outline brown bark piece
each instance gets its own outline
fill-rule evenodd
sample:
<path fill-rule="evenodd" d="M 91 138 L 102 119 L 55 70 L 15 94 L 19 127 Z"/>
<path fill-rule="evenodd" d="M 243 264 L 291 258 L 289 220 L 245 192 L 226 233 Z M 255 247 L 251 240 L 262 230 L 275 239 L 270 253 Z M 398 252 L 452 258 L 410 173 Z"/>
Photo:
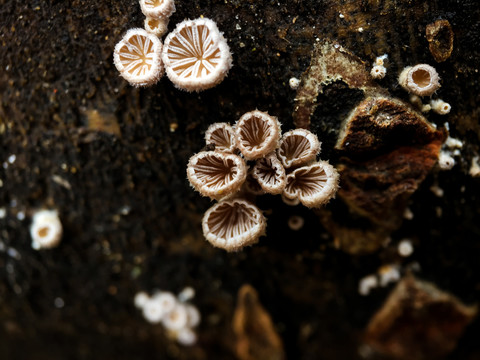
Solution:
<path fill-rule="evenodd" d="M 366 342 L 380 353 L 400 359 L 435 359 L 445 356 L 455 348 L 458 340 L 464 331 L 466 326 L 472 321 L 477 314 L 477 307 L 465 305 L 452 295 L 436 288 L 433 284 L 419 280 L 411 276 L 406 276 L 394 289 L 382 307 L 371 319 L 366 329 Z"/>
<path fill-rule="evenodd" d="M 433 23 L 426 25 L 426 37 L 429 44 L 429 49 L 436 62 L 443 62 L 447 60 L 450 56 L 453 50 L 453 46 L 454 34 L 450 24 L 448 20 L 438 20 Z"/>
<path fill-rule="evenodd" d="M 259 301 L 257 293 L 252 286 L 246 284 L 241 287 L 238 293 L 237 304 L 233 320 L 233 329 L 237 338 L 236 345 L 236 351 L 237 355 L 240 360 L 280 360 L 285 359 L 285 355 L 281 339 L 275 329 L 271 317 Z"/>

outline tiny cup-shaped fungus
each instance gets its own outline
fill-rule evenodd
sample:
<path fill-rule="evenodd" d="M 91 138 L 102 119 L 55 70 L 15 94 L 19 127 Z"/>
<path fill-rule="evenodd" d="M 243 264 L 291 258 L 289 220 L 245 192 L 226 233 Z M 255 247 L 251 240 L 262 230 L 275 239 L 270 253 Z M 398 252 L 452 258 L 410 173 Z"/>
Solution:
<path fill-rule="evenodd" d="M 186 20 L 177 25 L 176 29 L 169 34 L 165 40 L 162 56 L 168 78 L 172 81 L 177 88 L 188 91 L 200 91 L 213 87 L 222 81 L 227 74 L 232 65 L 232 60 L 230 50 L 226 41 L 214 21 L 206 18 L 200 18 L 193 20 Z"/>
<path fill-rule="evenodd" d="M 174 0 L 141 0 L 139 1 L 142 13 L 147 17 L 155 18 L 166 17 L 170 17 L 175 10 Z"/>
<path fill-rule="evenodd" d="M 320 143 L 316 135 L 305 129 L 296 129 L 286 132 L 280 141 L 279 147 L 277 150 L 278 157 L 285 168 L 294 167 L 308 163 L 315 160 L 317 155 L 320 151 Z"/>
<path fill-rule="evenodd" d="M 232 199 L 219 202 L 210 208 L 205 214 L 203 218 L 202 225 L 204 236 L 213 246 L 221 248 L 227 251 L 237 251 L 245 246 L 253 244 L 257 242 L 260 236 L 264 235 L 266 227 L 266 222 L 265 218 L 259 209 L 254 205 L 245 200 L 239 199 Z"/>
<path fill-rule="evenodd" d="M 282 195 L 289 199 L 297 199 L 305 206 L 310 208 L 317 207 L 327 203 L 335 194 L 338 187 L 339 175 L 335 168 L 327 162 L 322 161 L 302 167 L 297 169 L 287 176 L 287 184 Z"/>
<path fill-rule="evenodd" d="M 236 124 L 235 131 L 237 138 L 237 147 L 242 153 L 247 160 L 254 160 L 265 156 L 275 150 L 278 146 L 281 134 L 280 125 L 277 118 L 258 110 L 254 110 L 243 115 Z"/>
<path fill-rule="evenodd" d="M 252 175 L 258 182 L 258 183 L 265 192 L 272 194 L 281 194 L 286 184 L 286 175 L 285 170 L 283 166 L 274 153 L 271 153 L 265 157 L 265 158 L 258 159 L 253 169 Z"/>
<path fill-rule="evenodd" d="M 36 250 L 53 248 L 59 245 L 62 236 L 63 230 L 57 211 L 53 210 L 40 210 L 35 213 L 33 217 L 33 221 L 30 228 L 30 233 L 32 240 L 32 247 Z"/>
<path fill-rule="evenodd" d="M 451 105 L 448 103 L 440 99 L 435 99 L 437 100 L 432 100 L 430 103 L 431 109 L 435 112 L 441 115 L 445 115 L 449 113 L 451 109 Z"/>
<path fill-rule="evenodd" d="M 218 200 L 239 190 L 246 178 L 247 170 L 244 160 L 240 157 L 236 155 L 211 151 L 205 151 L 194 155 L 190 159 L 187 168 L 187 176 L 192 186 L 203 195 Z"/>
<path fill-rule="evenodd" d="M 233 153 L 236 145 L 235 134 L 234 130 L 230 124 L 224 123 L 215 123 L 210 125 L 205 134 L 205 139 L 207 144 L 215 144 L 215 151 Z"/>
<path fill-rule="evenodd" d="M 146 16 L 144 23 L 144 27 L 146 31 L 159 37 L 163 36 L 168 30 L 169 17 L 165 17 L 155 18 Z"/>
<path fill-rule="evenodd" d="M 439 76 L 436 70 L 431 66 L 427 64 L 417 64 L 417 65 L 410 67 L 405 68 L 401 73 L 398 80 L 400 85 L 406 90 L 411 93 L 420 96 L 431 96 L 434 92 L 440 88 Z"/>
<path fill-rule="evenodd" d="M 149 33 L 143 29 L 136 28 L 129 30 L 115 47 L 114 54 L 114 63 L 121 76 L 131 84 L 135 86 L 148 86 L 157 82 L 162 75 L 163 69 L 161 58 L 162 45 L 160 40 L 154 35 Z"/>

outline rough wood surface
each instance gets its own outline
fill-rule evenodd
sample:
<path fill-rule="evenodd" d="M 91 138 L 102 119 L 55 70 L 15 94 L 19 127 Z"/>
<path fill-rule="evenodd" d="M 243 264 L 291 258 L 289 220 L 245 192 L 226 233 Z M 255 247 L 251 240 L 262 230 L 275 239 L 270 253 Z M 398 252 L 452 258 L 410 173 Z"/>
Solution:
<path fill-rule="evenodd" d="M 233 51 L 233 69 L 219 86 L 198 94 L 179 91 L 165 78 L 148 89 L 133 88 L 119 77 L 112 60 L 113 48 L 127 29 L 144 24 L 137 0 L 0 1 L 0 212 L 0 293 L 0 359 L 233 359 L 236 347 L 232 323 L 238 290 L 247 282 L 253 286 L 264 309 L 269 313 L 289 359 L 343 359 L 380 358 L 363 341 L 364 328 L 386 298 L 392 287 L 373 289 L 368 297 L 358 294 L 358 281 L 384 264 L 397 263 L 403 273 L 414 267 L 417 276 L 471 305 L 480 299 L 480 266 L 479 179 L 468 175 L 472 159 L 480 153 L 480 126 L 479 119 L 480 10 L 476 1 L 313 0 L 275 1 L 231 0 L 178 0 L 168 29 L 185 18 L 208 17 L 216 21 Z M 284 205 L 278 197 L 261 197 L 257 203 L 268 216 L 267 236 L 254 246 L 239 253 L 228 254 L 207 244 L 201 232 L 200 218 L 211 203 L 190 188 L 185 173 L 187 158 L 204 147 L 203 136 L 209 124 L 218 121 L 234 123 L 243 113 L 257 108 L 278 117 L 285 131 L 294 127 L 297 92 L 289 87 L 289 79 L 307 74 L 316 42 L 338 43 L 369 69 L 376 56 L 389 54 L 387 78 L 377 82 L 383 93 L 408 102 L 408 95 L 396 82 L 399 71 L 407 65 L 426 62 L 436 67 L 443 81 L 437 96 L 453 105 L 447 117 L 429 113 L 426 118 L 440 128 L 448 121 L 451 135 L 465 142 L 453 170 L 442 172 L 432 170 L 410 199 L 409 207 L 415 216 L 390 234 L 391 242 L 370 255 L 355 256 L 339 250 L 313 210 Z M 193 301 L 203 315 L 195 347 L 182 347 L 167 337 L 162 327 L 147 323 L 132 303 L 137 291 L 169 290 L 177 293 L 187 285 L 197 291 Z M 309 126 L 323 142 L 321 157 L 337 165 L 340 157 L 335 147 L 342 122 L 365 95 L 364 91 L 338 79 L 316 92 L 314 111 L 308 114 Z M 31 249 L 29 227 L 34 210 L 45 207 L 58 209 L 65 230 L 62 242 L 57 249 L 38 251 Z M 454 34 L 452 55 L 438 64 L 428 47 L 448 51 L 448 44 L 429 43 L 425 28 L 439 19 L 448 21 Z M 478 338 L 480 323 L 478 317 L 466 329 L 449 358 L 472 359 L 480 357 Z M 411 238 L 415 251 L 410 258 L 401 258 L 396 251 L 397 243 L 404 238 Z M 338 198 L 325 210 L 335 209 L 335 222 L 342 223 L 342 214 L 350 214 L 349 207 Z M 292 215 L 303 216 L 306 225 L 299 231 L 291 231 L 287 224 Z M 357 218 L 358 243 L 370 241 L 361 230 L 365 220 Z M 430 189 L 435 184 L 445 192 L 438 198 Z"/>

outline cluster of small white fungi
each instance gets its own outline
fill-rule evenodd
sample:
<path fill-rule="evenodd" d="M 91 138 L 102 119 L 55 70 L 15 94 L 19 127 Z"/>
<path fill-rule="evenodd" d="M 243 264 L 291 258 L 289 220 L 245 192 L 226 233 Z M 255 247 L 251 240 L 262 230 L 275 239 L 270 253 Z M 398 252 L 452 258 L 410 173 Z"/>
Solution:
<path fill-rule="evenodd" d="M 180 345 L 190 346 L 195 344 L 197 340 L 197 336 L 193 329 L 199 325 L 201 318 L 200 314 L 197 308 L 186 301 L 194 297 L 194 290 L 191 288 L 186 288 L 176 297 L 173 293 L 161 291 L 156 292 L 151 296 L 144 292 L 140 292 L 135 295 L 134 304 L 137 308 L 141 310 L 145 319 L 152 324 L 162 324 L 167 331 L 169 336 L 173 337 Z"/>
<path fill-rule="evenodd" d="M 175 29 L 167 36 L 163 45 L 160 38 L 166 33 L 170 15 L 176 10 L 173 0 L 140 0 L 140 7 L 145 16 L 144 29 L 137 28 L 128 30 L 122 39 L 116 46 L 114 52 L 114 63 L 121 76 L 131 84 L 135 86 L 149 86 L 155 84 L 162 76 L 165 68 L 167 76 L 177 88 L 187 91 L 201 91 L 213 87 L 222 81 L 227 74 L 232 65 L 231 53 L 227 43 L 214 21 L 206 18 L 200 18 L 193 20 L 186 20 L 178 24 Z"/>
<path fill-rule="evenodd" d="M 371 70 L 371 74 L 372 78 L 377 79 L 381 79 L 385 77 L 387 69 L 386 70 L 385 64 L 385 60 L 389 57 L 387 56 L 389 55 L 385 54 L 376 58 L 372 68 Z"/>
<path fill-rule="evenodd" d="M 339 175 L 335 168 L 326 161 L 316 161 L 320 150 L 320 143 L 316 135 L 307 130 L 301 129 L 292 130 L 282 135 L 277 118 L 259 110 L 255 110 L 242 115 L 234 127 L 226 123 L 215 123 L 210 126 L 205 137 L 207 145 L 215 150 L 199 152 L 190 158 L 187 168 L 187 176 L 192 186 L 201 194 L 219 202 L 212 206 L 204 215 L 202 225 L 205 238 L 214 246 L 230 251 L 235 251 L 258 242 L 259 237 L 265 234 L 266 220 L 260 209 L 244 198 L 267 193 L 281 196 L 285 201 L 292 205 L 302 204 L 310 208 L 323 206 L 334 196 L 338 187 Z"/>
<path fill-rule="evenodd" d="M 358 287 L 358 291 L 360 295 L 365 296 L 369 295 L 370 291 L 375 288 L 379 287 L 385 287 L 391 283 L 394 283 L 400 280 L 401 277 L 400 268 L 397 264 L 389 264 L 381 266 L 378 270 L 376 274 L 370 274 L 360 279 Z"/>

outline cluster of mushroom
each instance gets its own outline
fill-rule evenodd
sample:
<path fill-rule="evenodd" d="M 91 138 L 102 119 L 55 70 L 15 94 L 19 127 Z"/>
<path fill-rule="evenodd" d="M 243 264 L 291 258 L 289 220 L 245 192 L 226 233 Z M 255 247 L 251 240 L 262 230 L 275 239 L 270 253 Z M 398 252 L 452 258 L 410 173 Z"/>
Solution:
<path fill-rule="evenodd" d="M 318 207 L 327 203 L 335 194 L 338 187 L 339 176 L 335 168 L 326 161 L 316 161 L 320 150 L 320 143 L 316 135 L 307 130 L 297 129 L 281 134 L 280 124 L 276 118 L 258 110 L 245 113 L 233 127 L 226 123 L 214 123 L 208 129 L 205 136 L 207 145 L 215 150 L 201 151 L 190 158 L 187 169 L 187 176 L 192 186 L 203 195 L 219 201 L 204 214 L 202 225 L 204 236 L 213 245 L 229 251 L 236 251 L 245 246 L 256 243 L 261 235 L 265 235 L 266 223 L 264 215 L 254 204 L 246 200 L 249 194 L 258 195 L 267 193 L 272 194 L 281 194 L 285 202 L 295 205 L 301 203 L 308 207 Z"/>
<path fill-rule="evenodd" d="M 163 291 L 155 293 L 151 296 L 144 292 L 137 293 L 134 299 L 135 306 L 141 310 L 145 319 L 152 324 L 157 324 L 161 323 L 171 337 L 175 338 L 181 345 L 192 345 L 196 343 L 197 337 L 193 329 L 199 325 L 201 317 L 198 309 L 194 306 L 186 302 L 188 298 L 184 296 L 185 290 L 176 297 L 172 293 Z"/>
<path fill-rule="evenodd" d="M 163 45 L 160 37 L 165 34 L 170 16 L 175 10 L 174 0 L 140 0 L 141 9 L 146 17 L 144 25 L 145 29 L 136 28 L 128 30 L 122 39 L 116 46 L 114 52 L 114 63 L 121 76 L 131 84 L 135 86 L 149 86 L 155 84 L 163 76 L 164 70 L 168 77 L 177 88 L 188 91 L 200 91 L 213 87 L 222 81 L 227 74 L 232 65 L 232 60 L 230 50 L 225 39 L 214 21 L 206 18 L 200 18 L 193 20 L 186 20 L 180 23 L 176 27 L 166 38 Z"/>

